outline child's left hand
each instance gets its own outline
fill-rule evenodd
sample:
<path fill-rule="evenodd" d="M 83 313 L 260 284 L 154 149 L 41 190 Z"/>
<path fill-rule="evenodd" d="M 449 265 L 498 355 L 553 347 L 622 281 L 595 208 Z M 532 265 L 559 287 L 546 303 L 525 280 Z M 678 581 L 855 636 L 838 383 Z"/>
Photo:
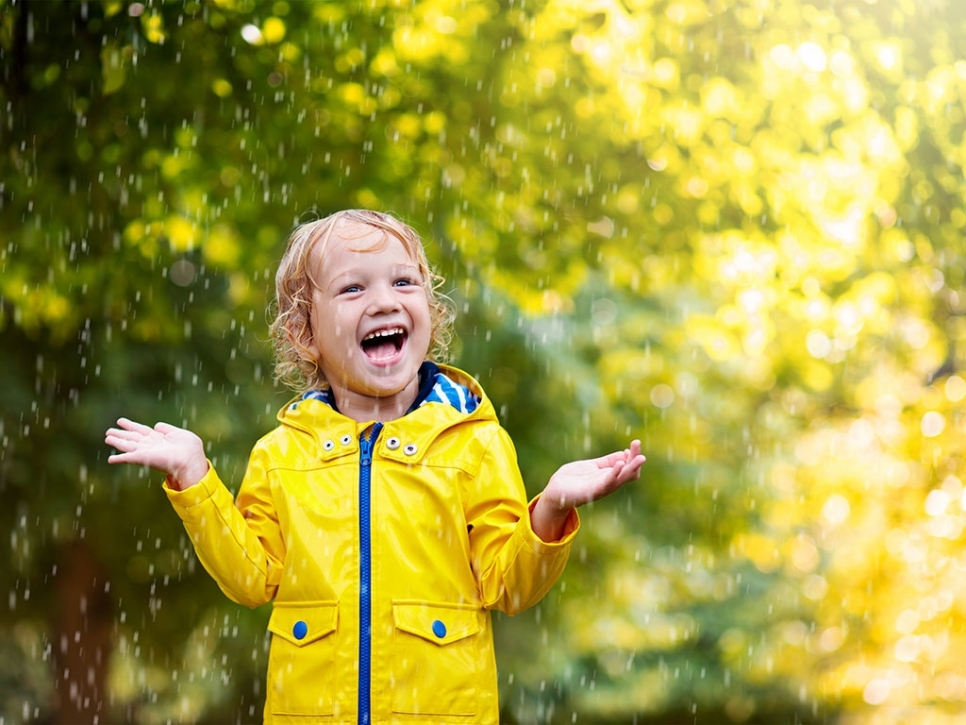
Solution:
<path fill-rule="evenodd" d="M 627 449 L 594 459 L 576 461 L 564 465 L 553 474 L 531 514 L 532 525 L 535 533 L 547 542 L 559 539 L 571 509 L 599 499 L 611 493 L 626 483 L 639 477 L 641 468 L 646 459 L 641 453 L 640 441 L 635 439 Z"/>

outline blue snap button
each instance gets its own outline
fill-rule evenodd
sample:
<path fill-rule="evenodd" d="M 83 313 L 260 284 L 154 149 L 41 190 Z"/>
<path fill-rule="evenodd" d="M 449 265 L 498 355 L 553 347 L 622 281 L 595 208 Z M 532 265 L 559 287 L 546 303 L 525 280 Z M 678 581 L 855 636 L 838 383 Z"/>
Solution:
<path fill-rule="evenodd" d="M 308 631 L 308 626 L 305 621 L 299 620 L 294 624 L 293 629 L 293 635 L 297 640 L 301 640 L 307 635 Z"/>
<path fill-rule="evenodd" d="M 432 625 L 432 630 L 435 636 L 441 639 L 445 637 L 447 631 L 444 623 L 439 620 L 435 620 Z"/>

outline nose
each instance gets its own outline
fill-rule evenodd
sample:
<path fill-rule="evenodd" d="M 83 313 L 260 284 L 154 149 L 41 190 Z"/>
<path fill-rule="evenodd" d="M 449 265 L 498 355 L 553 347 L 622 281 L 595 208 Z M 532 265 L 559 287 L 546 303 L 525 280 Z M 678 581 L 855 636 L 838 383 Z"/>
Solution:
<path fill-rule="evenodd" d="M 390 284 L 379 284 L 370 287 L 370 301 L 369 308 L 370 314 L 383 314 L 400 310 L 399 297 L 395 293 L 394 287 Z"/>

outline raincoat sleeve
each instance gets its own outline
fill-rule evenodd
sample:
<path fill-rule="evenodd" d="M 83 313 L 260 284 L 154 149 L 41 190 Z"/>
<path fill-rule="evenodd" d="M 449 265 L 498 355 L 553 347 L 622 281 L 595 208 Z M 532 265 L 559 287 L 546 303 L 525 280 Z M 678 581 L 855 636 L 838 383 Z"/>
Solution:
<path fill-rule="evenodd" d="M 265 472 L 256 450 L 252 455 L 236 504 L 231 493 L 222 482 L 212 466 L 199 483 L 182 491 L 171 489 L 165 481 L 164 488 L 171 503 L 182 520 L 200 561 L 222 590 L 233 601 L 251 607 L 260 606 L 274 598 L 281 575 L 284 545 Z"/>
<path fill-rule="evenodd" d="M 477 579 L 484 607 L 498 609 L 512 615 L 520 612 L 537 603 L 552 587 L 565 567 L 572 542 L 579 528 L 579 519 L 575 509 L 571 513 L 560 541 L 546 543 L 536 535 L 531 527 L 530 510 L 539 496 L 528 505 L 514 447 L 507 433 L 499 426 L 487 447 L 468 497 L 467 516 L 472 566 Z"/>

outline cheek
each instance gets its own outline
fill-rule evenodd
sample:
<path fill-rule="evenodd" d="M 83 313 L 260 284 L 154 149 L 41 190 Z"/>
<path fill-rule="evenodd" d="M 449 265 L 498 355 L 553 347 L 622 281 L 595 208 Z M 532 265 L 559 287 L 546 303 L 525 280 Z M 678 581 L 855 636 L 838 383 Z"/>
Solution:
<path fill-rule="evenodd" d="M 428 332 L 431 333 L 431 329 L 433 325 L 434 320 L 431 308 L 429 307 L 428 303 L 423 306 L 423 318 L 428 329 L 429 328 Z"/>
<path fill-rule="evenodd" d="M 350 328 L 343 324 L 330 322 L 325 330 L 318 338 L 320 352 L 321 356 L 330 360 L 339 359 L 346 361 L 354 360 L 361 352 L 356 342 L 354 329 Z"/>

